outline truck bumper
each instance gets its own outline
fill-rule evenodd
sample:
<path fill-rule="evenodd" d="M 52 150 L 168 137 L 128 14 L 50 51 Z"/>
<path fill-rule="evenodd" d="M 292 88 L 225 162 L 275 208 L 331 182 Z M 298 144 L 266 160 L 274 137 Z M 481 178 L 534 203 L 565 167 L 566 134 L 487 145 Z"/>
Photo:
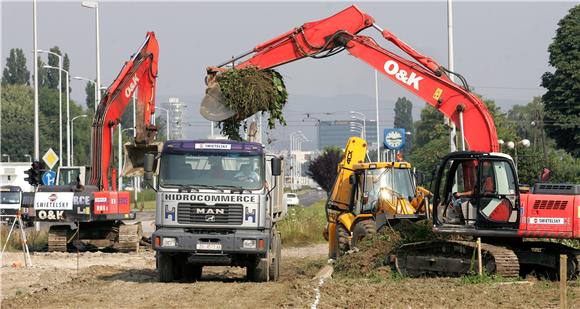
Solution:
<path fill-rule="evenodd" d="M 270 245 L 270 230 L 239 230 L 228 233 L 211 232 L 203 233 L 196 233 L 177 228 L 162 228 L 155 231 L 152 235 L 152 248 L 158 252 L 167 253 L 186 253 L 190 262 L 208 265 L 226 265 L 239 264 L 235 261 L 246 259 L 247 256 L 265 255 Z M 175 238 L 175 246 L 164 246 L 164 238 Z M 251 242 L 255 241 L 255 248 L 244 246 L 244 240 Z"/>

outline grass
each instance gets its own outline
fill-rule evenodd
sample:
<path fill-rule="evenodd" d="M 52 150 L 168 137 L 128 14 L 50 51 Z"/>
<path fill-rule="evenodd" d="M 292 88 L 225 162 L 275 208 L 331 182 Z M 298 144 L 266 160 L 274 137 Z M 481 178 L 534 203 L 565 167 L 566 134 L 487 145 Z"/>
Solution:
<path fill-rule="evenodd" d="M 0 251 L 4 246 L 5 242 L 7 242 L 6 247 L 6 251 L 18 251 L 22 250 L 21 237 L 20 230 L 15 227 L 15 229 L 10 237 L 7 241 L 6 238 L 11 227 L 3 225 L 0 229 Z M 34 229 L 30 229 L 26 231 L 27 241 L 28 246 L 30 251 L 39 251 L 46 247 L 48 239 L 48 235 L 47 231 L 37 231 Z"/>
<path fill-rule="evenodd" d="M 477 274 L 468 274 L 463 276 L 462 276 L 459 281 L 460 285 L 477 284 L 489 284 L 493 283 L 502 282 L 513 281 L 512 279 L 508 279 L 504 278 L 500 275 L 493 275 L 485 274 L 481 275 Z"/>
<path fill-rule="evenodd" d="M 289 208 L 287 218 L 280 222 L 277 227 L 280 232 L 282 237 L 282 241 L 285 245 L 296 246 L 325 242 L 322 232 L 326 224 L 326 218 L 324 206 L 326 200 L 322 200 L 315 203 L 309 208 L 297 207 Z"/>

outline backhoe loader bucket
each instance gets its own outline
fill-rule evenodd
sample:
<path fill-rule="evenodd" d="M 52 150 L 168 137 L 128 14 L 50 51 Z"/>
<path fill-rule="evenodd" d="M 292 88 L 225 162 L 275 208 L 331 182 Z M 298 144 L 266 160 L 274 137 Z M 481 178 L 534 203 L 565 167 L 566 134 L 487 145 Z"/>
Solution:
<path fill-rule="evenodd" d="M 162 149 L 163 143 L 161 142 L 156 142 L 154 143 L 140 145 L 140 144 L 125 143 L 125 152 L 122 176 L 144 176 L 144 158 L 146 153 L 160 153 Z M 156 162 L 153 169 L 155 175 L 158 168 Z"/>
<path fill-rule="evenodd" d="M 200 112 L 202 116 L 208 120 L 213 121 L 222 121 L 232 117 L 237 114 L 229 108 L 224 104 L 225 98 L 222 92 L 218 83 L 214 82 L 209 85 L 206 91 L 206 94 L 201 103 L 200 108 Z"/>

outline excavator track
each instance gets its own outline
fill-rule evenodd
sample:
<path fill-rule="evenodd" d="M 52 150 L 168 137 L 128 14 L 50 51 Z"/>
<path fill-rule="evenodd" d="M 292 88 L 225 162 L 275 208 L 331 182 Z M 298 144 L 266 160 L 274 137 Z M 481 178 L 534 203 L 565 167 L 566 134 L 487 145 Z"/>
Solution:
<path fill-rule="evenodd" d="M 124 252 L 138 252 L 140 247 L 140 243 L 142 238 L 142 226 L 140 222 L 133 224 L 123 224 L 119 226 L 118 241 L 115 243 L 114 248 L 119 251 Z"/>
<path fill-rule="evenodd" d="M 50 226 L 48 234 L 48 252 L 67 252 L 67 247 L 68 235 L 70 230 L 69 226 Z"/>
<path fill-rule="evenodd" d="M 403 245 L 397 250 L 395 260 L 395 266 L 400 273 L 404 275 L 413 277 L 426 276 L 459 276 L 471 273 L 477 272 L 478 267 L 477 258 L 477 246 L 475 242 L 463 241 L 450 241 L 438 240 L 434 241 L 420 242 Z M 517 255 L 509 248 L 483 243 L 482 246 L 482 266 L 484 271 L 489 274 L 500 275 L 507 278 L 518 277 L 520 268 Z"/>

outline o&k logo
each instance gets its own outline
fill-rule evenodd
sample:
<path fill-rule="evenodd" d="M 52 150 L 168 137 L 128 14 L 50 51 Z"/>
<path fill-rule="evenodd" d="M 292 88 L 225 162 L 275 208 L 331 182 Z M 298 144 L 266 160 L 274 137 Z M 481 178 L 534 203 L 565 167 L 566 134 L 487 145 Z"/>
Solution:
<path fill-rule="evenodd" d="M 135 88 L 138 82 L 139 82 L 139 78 L 137 76 L 133 76 L 132 80 L 128 87 L 125 90 L 125 94 L 126 98 L 129 98 L 131 94 L 131 93 Z"/>
<path fill-rule="evenodd" d="M 388 60 L 390 61 L 385 62 L 384 67 L 385 72 L 390 75 L 394 75 L 396 79 L 410 86 L 412 85 L 414 89 L 419 90 L 419 82 L 424 78 L 418 75 L 412 71 L 409 77 L 408 72 L 399 68 L 399 64 L 392 60 Z"/>

